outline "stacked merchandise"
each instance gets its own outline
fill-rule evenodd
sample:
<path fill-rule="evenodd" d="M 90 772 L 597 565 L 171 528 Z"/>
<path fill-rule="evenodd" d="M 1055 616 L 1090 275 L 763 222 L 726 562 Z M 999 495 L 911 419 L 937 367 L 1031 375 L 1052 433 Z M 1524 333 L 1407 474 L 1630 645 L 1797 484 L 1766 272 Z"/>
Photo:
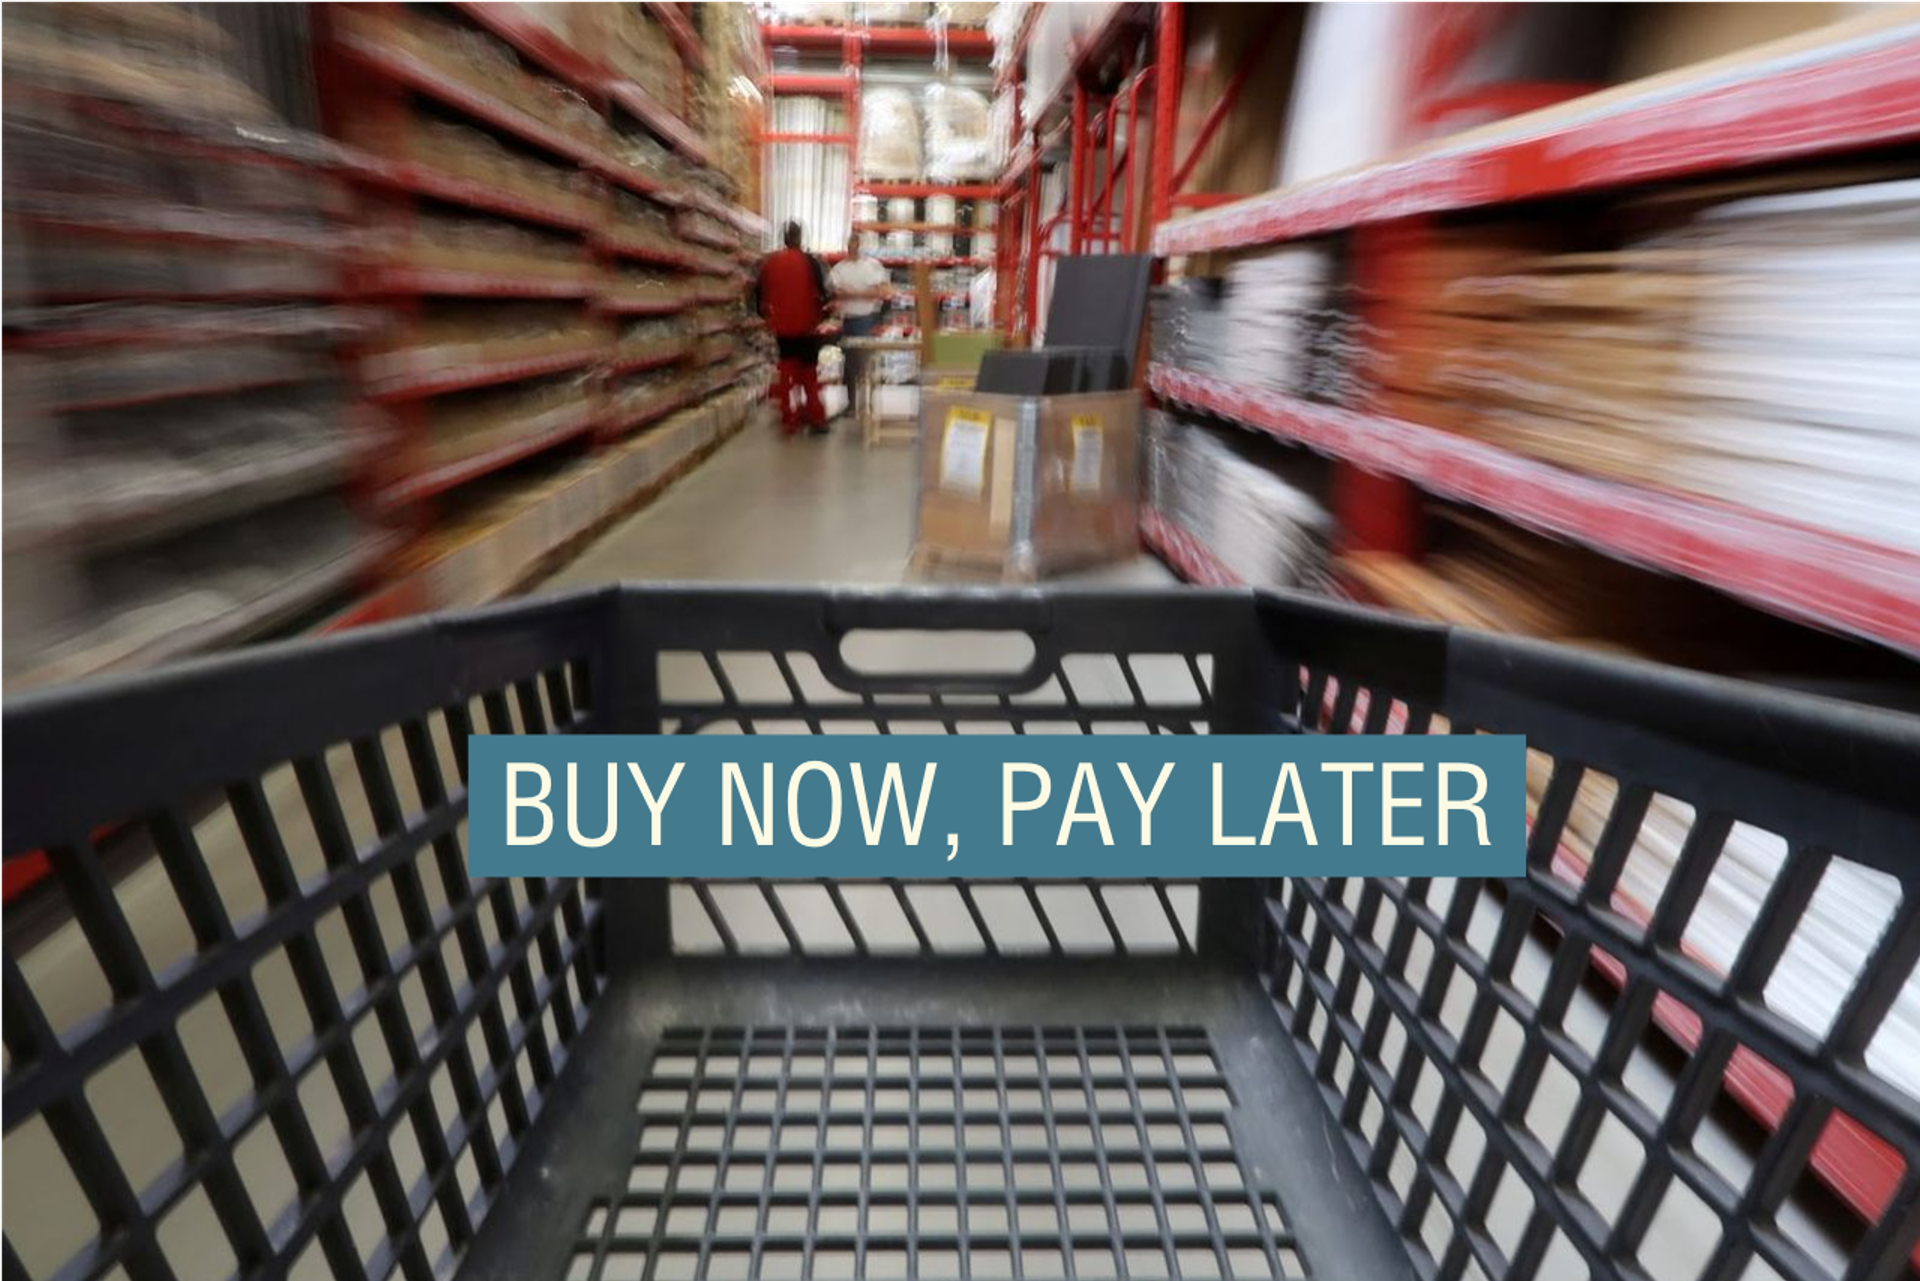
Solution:
<path fill-rule="evenodd" d="M 612 154 L 624 164 L 626 173 L 638 179 L 643 189 L 680 189 L 692 186 L 700 171 L 677 153 L 649 134 L 635 131 L 617 134 L 611 141 Z"/>
<path fill-rule="evenodd" d="M 431 173 L 478 183 L 522 200 L 539 204 L 551 218 L 563 218 L 583 225 L 598 217 L 599 200 L 594 186 L 587 176 L 574 169 L 507 147 L 491 135 L 465 125 L 423 117 L 409 117 L 400 127 L 379 135 L 375 141 L 386 144 L 380 153 L 391 160 L 411 164 Z"/>
<path fill-rule="evenodd" d="M 500 449 L 583 430 L 590 422 L 594 409 L 589 400 L 590 378 L 574 374 L 515 384 L 503 390 L 491 388 L 447 395 L 433 401 L 427 415 L 426 466 L 430 469 L 472 462 Z"/>
<path fill-rule="evenodd" d="M 614 135 L 609 123 L 579 92 L 552 79 L 525 70 L 509 48 L 488 33 L 464 25 L 450 9 L 342 6 L 334 18 L 347 45 L 382 57 L 396 52 L 415 60 L 480 97 L 495 100 L 595 152 L 609 151 Z"/>
<path fill-rule="evenodd" d="M 1321 468 L 1314 459 L 1243 433 L 1229 432 L 1160 411 L 1147 416 L 1145 493 L 1150 508 L 1204 544 L 1230 573 L 1242 583 L 1265 587 L 1326 591 L 1331 520 L 1319 497 Z"/>
<path fill-rule="evenodd" d="M 679 366 L 669 366 L 635 373 L 623 381 L 608 397 L 607 414 L 609 421 L 621 430 L 632 430 L 653 421 L 685 400 L 696 376 L 694 372 Z"/>
<path fill-rule="evenodd" d="M 578 285 L 581 296 L 589 293 L 598 272 L 578 239 L 496 220 L 449 214 L 421 212 L 402 226 L 405 234 L 388 239 L 384 247 L 391 270 L 402 273 L 431 271 L 549 281 L 557 285 Z"/>
<path fill-rule="evenodd" d="M 1299 243 L 1250 255 L 1232 263 L 1224 279 L 1192 279 L 1156 290 L 1153 306 L 1153 355 L 1155 362 L 1229 381 L 1329 403 L 1346 403 L 1352 394 L 1353 309 L 1345 298 L 1334 251 L 1325 244 Z"/>
<path fill-rule="evenodd" d="M 596 21 L 595 42 L 588 47 L 596 48 L 611 70 L 644 88 L 648 95 L 681 120 L 697 124 L 699 118 L 692 110 L 680 55 L 669 34 L 644 4 L 606 4 L 579 6 Z"/>
<path fill-rule="evenodd" d="M 749 140 L 762 126 L 762 101 L 755 87 L 765 76 L 765 53 L 753 6 L 741 4 L 709 4 L 692 6 L 704 55 L 696 86 L 702 102 L 701 118 L 707 125 L 705 148 L 715 192 L 726 200 L 756 208 L 762 204 L 760 158 Z"/>
<path fill-rule="evenodd" d="M 689 342 L 682 323 L 675 317 L 641 317 L 628 322 L 621 327 L 612 354 L 613 368 L 637 368 L 668 363 L 683 357 L 689 352 Z"/>
<path fill-rule="evenodd" d="M 1920 549 L 1911 496 L 1920 480 L 1920 430 L 1910 410 L 1920 379 L 1920 180 L 1904 179 L 1696 200 L 1676 219 L 1673 198 L 1638 212 L 1662 225 L 1630 237 L 1620 249 L 1569 253 L 1503 229 L 1451 233 L 1431 275 L 1413 279 L 1382 301 L 1405 316 L 1381 334 L 1381 375 L 1398 416 L 1475 436 L 1522 454 L 1613 479 L 1697 493 L 1882 545 Z"/>
<path fill-rule="evenodd" d="M 1751 609 L 1690 581 L 1651 573 L 1594 551 L 1536 534 L 1479 512 L 1436 506 L 1432 549 L 1417 563 L 1389 553 L 1347 551 L 1337 567 L 1367 595 L 1405 611 L 1505 633 L 1532 636 L 1581 647 L 1635 654 L 1698 670 L 1739 673 L 1755 679 L 1802 681 L 1801 672 L 1822 679 L 1870 670 L 1870 652 Z"/>
<path fill-rule="evenodd" d="M 1022 130 L 1030 129 L 1036 122 L 1036 114 L 1065 97 L 1074 51 L 1083 40 L 1109 20 L 1118 6 L 1115 0 L 1092 0 L 1080 3 L 1041 5 L 1025 47 L 1024 90 L 1020 99 Z M 1009 30 L 1018 30 L 1017 14 Z"/>
<path fill-rule="evenodd" d="M 332 158 L 322 142 L 287 127 L 232 69 L 244 54 L 217 25 L 181 6 L 152 4 L 13 6 L 5 11 L 8 218 L 5 454 L 6 676 L 10 684 L 65 679 L 235 641 L 343 589 L 385 546 L 349 508 L 344 487 L 368 442 L 334 353 L 339 343 L 369 339 L 379 317 L 328 305 L 350 242 L 336 221 L 346 195 L 321 166 Z"/>
<path fill-rule="evenodd" d="M 363 352 L 359 364 L 360 375 L 374 396 L 395 395 L 466 368 L 529 362 L 591 362 L 602 354 L 609 337 L 605 322 L 568 303 L 508 303 L 477 309 L 460 300 L 427 299 L 409 330 Z"/>

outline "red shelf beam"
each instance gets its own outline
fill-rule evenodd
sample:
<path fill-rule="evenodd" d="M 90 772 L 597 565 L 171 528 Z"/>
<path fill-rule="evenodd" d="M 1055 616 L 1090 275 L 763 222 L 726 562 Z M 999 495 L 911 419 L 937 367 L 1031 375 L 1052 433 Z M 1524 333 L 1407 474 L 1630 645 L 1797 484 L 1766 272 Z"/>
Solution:
<path fill-rule="evenodd" d="M 660 204 L 671 207 L 683 207 L 690 203 L 689 194 L 631 165 L 611 158 L 597 158 L 587 165 L 596 174 L 635 193 L 643 195 Z"/>
<path fill-rule="evenodd" d="M 1660 86 L 1658 94 L 1607 96 L 1583 112 L 1577 102 L 1509 121 L 1493 136 L 1395 159 L 1326 179 L 1249 198 L 1164 225 L 1155 232 L 1155 253 L 1165 256 L 1268 243 L 1379 221 L 1767 164 L 1920 139 L 1920 25 L 1910 20 L 1809 50 L 1799 49 Z"/>
<path fill-rule="evenodd" d="M 633 316 L 661 315 L 676 313 L 696 304 L 699 299 L 683 299 L 650 301 L 601 298 L 594 302 L 594 309 L 607 314 Z"/>
<path fill-rule="evenodd" d="M 711 264 L 702 262 L 683 253 L 637 241 L 626 241 L 619 238 L 602 236 L 593 238 L 590 244 L 595 251 L 605 255 L 659 264 L 691 271 L 707 271 L 713 269 Z"/>
<path fill-rule="evenodd" d="M 385 161 L 375 157 L 366 157 L 353 161 L 348 172 L 365 183 L 429 197 L 470 208 L 491 212 L 564 230 L 579 231 L 595 224 L 594 214 L 525 198 L 492 186 L 415 163 Z"/>
<path fill-rule="evenodd" d="M 367 293 L 382 294 L 571 299 L 590 297 L 598 286 L 593 280 L 548 279 L 426 268 L 392 267 L 374 272 L 365 287 Z"/>
<path fill-rule="evenodd" d="M 594 347 L 531 357 L 463 365 L 448 368 L 404 371 L 378 379 L 369 385 L 368 394 L 375 400 L 389 402 L 419 399 L 456 391 L 542 377 L 585 367 L 602 359 L 604 348 Z"/>
<path fill-rule="evenodd" d="M 608 362 L 607 371 L 611 376 L 640 372 L 670 365 L 690 355 L 690 348 L 681 348 L 673 351 L 645 356 L 615 357 Z"/>
<path fill-rule="evenodd" d="M 471 456 L 438 466 L 390 486 L 381 495 L 380 503 L 389 509 L 401 507 L 445 492 L 588 433 L 593 428 L 595 417 L 591 405 L 583 403 L 574 414 L 557 425 Z"/>
<path fill-rule="evenodd" d="M 1312 403 L 1157 365 L 1150 370 L 1150 386 L 1162 397 L 1220 415 L 1379 473 L 1403 477 L 1428 492 L 1476 506 L 1528 527 L 1580 543 L 1615 557 L 1694 580 L 1754 603 L 1768 611 L 1920 654 L 1920 553 L 1877 546 L 1716 501 L 1586 476 L 1445 431 Z"/>
<path fill-rule="evenodd" d="M 858 86 L 858 79 L 848 74 L 773 73 L 767 77 L 767 90 L 775 94 L 827 96 L 834 97 L 845 95 Z"/>
<path fill-rule="evenodd" d="M 663 27 L 675 45 L 683 62 L 696 69 L 704 66 L 704 50 L 687 16 L 680 5 L 649 0 L 647 9 Z"/>
<path fill-rule="evenodd" d="M 1147 547 L 1169 565 L 1179 577 L 1188 582 L 1211 587 L 1241 587 L 1246 585 L 1222 565 L 1203 544 L 1183 527 L 1151 507 L 1142 507 L 1139 516 L 1140 533 Z"/>
<path fill-rule="evenodd" d="M 881 198 L 898 197 L 919 199 L 937 195 L 948 195 L 958 199 L 994 200 L 999 192 L 996 184 L 950 184 L 907 182 L 857 182 L 854 187 L 855 193 L 867 193 Z"/>
<path fill-rule="evenodd" d="M 805 52 L 838 53 L 849 39 L 859 42 L 864 52 L 880 56 L 917 57 L 932 58 L 936 53 L 939 42 L 932 31 L 922 27 L 829 26 L 770 24 L 762 27 L 764 42 L 768 47 L 789 47 Z M 944 35 L 948 55 L 957 59 L 990 59 L 993 52 L 992 38 L 982 29 L 949 27 Z"/>

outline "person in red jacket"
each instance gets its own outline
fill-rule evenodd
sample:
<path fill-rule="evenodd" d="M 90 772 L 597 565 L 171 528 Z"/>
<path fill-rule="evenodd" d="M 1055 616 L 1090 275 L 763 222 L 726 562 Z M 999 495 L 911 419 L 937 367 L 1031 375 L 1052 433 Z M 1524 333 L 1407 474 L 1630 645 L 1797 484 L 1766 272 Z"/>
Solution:
<path fill-rule="evenodd" d="M 826 432 L 826 418 L 817 375 L 817 363 L 822 340 L 819 330 L 827 316 L 829 297 L 825 272 L 819 261 L 801 249 L 802 231 L 799 222 L 787 222 L 783 236 L 784 247 L 765 257 L 759 269 L 756 285 L 757 308 L 775 337 L 779 355 L 773 393 L 781 411 L 783 432 L 792 437 L 804 426 L 816 433 Z M 796 409 L 792 396 L 797 389 L 801 395 L 802 404 Z"/>

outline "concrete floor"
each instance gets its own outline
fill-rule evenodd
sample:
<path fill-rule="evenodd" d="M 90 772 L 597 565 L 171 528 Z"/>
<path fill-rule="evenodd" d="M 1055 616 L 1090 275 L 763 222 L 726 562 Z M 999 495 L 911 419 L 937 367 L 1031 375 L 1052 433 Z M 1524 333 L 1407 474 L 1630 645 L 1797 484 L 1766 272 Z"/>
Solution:
<path fill-rule="evenodd" d="M 652 503 L 609 531 L 534 591 L 626 580 L 876 584 L 905 583 L 912 530 L 914 452 L 898 444 L 865 449 L 844 421 L 831 437 L 787 440 L 766 425 L 751 425 Z M 1155 559 L 1145 556 L 1064 581 L 1119 586 L 1165 585 L 1177 580 Z"/>

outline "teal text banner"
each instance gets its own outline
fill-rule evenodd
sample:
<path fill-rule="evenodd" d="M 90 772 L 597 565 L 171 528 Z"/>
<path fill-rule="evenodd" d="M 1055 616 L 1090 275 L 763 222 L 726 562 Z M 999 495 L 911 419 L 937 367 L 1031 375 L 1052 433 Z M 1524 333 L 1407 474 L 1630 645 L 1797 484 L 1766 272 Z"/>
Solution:
<path fill-rule="evenodd" d="M 474 736 L 470 741 L 469 860 L 475 874 L 491 876 L 793 877 L 1514 876 L 1524 872 L 1525 739 L 1508 735 L 1358 736 L 681 736 Z"/>

